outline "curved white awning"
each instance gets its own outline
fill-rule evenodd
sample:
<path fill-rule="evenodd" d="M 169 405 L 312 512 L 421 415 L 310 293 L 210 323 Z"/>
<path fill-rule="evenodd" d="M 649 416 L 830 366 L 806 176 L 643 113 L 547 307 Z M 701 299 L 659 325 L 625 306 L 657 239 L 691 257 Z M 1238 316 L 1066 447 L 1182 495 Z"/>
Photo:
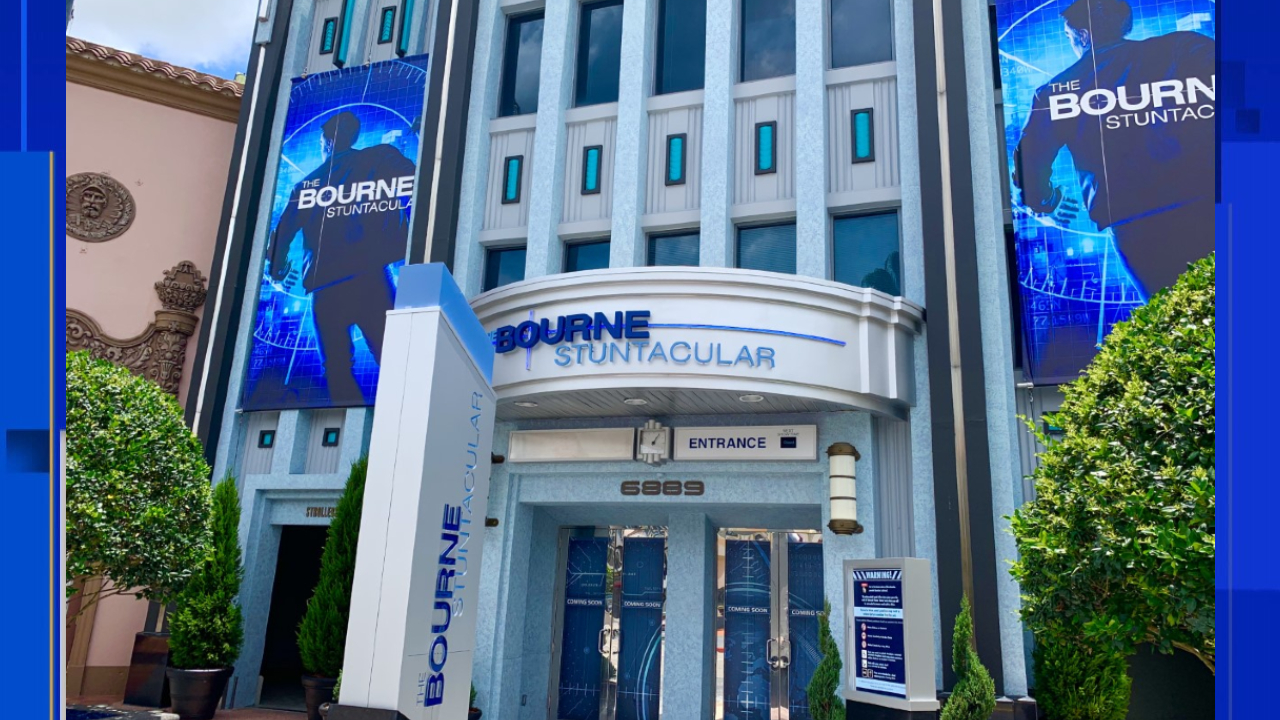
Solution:
<path fill-rule="evenodd" d="M 470 304 L 498 347 L 493 379 L 501 418 L 594 417 L 770 412 L 805 412 L 858 409 L 901 418 L 915 401 L 913 345 L 923 326 L 923 309 L 903 299 L 874 290 L 804 277 L 739 269 L 646 267 L 554 275 L 509 285 L 476 297 Z M 645 400 L 643 405 L 627 405 L 626 399 Z"/>

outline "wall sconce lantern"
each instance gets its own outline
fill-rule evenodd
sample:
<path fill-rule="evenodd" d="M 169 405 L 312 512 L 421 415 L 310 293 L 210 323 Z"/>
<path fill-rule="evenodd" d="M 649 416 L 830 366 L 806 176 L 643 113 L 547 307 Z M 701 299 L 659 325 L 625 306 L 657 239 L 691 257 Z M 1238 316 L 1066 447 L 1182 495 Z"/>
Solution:
<path fill-rule="evenodd" d="M 861 534 L 864 529 L 857 519 L 856 484 L 855 464 L 860 458 L 860 454 L 851 443 L 837 442 L 828 447 L 830 487 L 830 520 L 828 526 L 833 533 L 844 535 Z"/>

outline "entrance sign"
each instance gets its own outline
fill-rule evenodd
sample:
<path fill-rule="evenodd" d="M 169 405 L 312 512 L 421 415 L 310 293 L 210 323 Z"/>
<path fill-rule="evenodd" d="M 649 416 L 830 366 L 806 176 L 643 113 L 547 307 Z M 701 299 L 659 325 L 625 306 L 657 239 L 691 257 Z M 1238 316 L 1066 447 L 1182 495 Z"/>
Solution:
<path fill-rule="evenodd" d="M 1216 70 L 1215 65 L 1216 3 L 1212 0 L 1145 2 L 1130 0 L 998 0 L 994 1 L 1005 121 L 1005 142 L 1022 313 L 1024 367 L 1038 385 L 1074 380 L 1112 328 L 1214 247 Z"/>
<path fill-rule="evenodd" d="M 340 702 L 329 718 L 436 720 L 465 717 L 468 708 L 485 512 L 488 495 L 495 402 L 490 385 L 494 349 L 443 264 L 406 266 L 401 272 L 397 308 L 387 314 L 385 347 L 370 447 L 369 471 L 363 506 L 366 521 L 359 537 Z"/>
<path fill-rule="evenodd" d="M 931 580 L 928 560 L 914 558 L 882 558 L 866 560 L 846 560 L 844 564 L 846 609 L 845 613 L 846 651 L 851 659 L 846 668 L 845 697 L 856 703 L 868 703 L 910 712 L 937 711 Z"/>
<path fill-rule="evenodd" d="M 799 426 L 711 427 L 674 427 L 674 460 L 679 460 L 815 460 L 817 456 L 817 425 Z"/>

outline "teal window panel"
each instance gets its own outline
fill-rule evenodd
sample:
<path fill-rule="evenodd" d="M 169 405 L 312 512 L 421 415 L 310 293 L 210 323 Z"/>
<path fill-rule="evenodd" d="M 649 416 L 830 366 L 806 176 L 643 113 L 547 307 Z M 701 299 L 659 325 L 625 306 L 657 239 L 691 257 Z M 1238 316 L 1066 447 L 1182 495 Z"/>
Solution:
<path fill-rule="evenodd" d="M 873 109 L 867 108 L 851 111 L 851 126 L 852 138 L 851 143 L 853 163 L 874 162 L 874 132 Z"/>
<path fill-rule="evenodd" d="M 321 33 L 321 40 L 319 54 L 333 54 L 336 44 L 338 21 L 338 17 L 330 17 L 323 21 Z"/>
<path fill-rule="evenodd" d="M 395 6 L 381 8 L 380 12 L 378 41 L 378 44 L 389 44 L 394 40 L 396 27 L 395 23 L 396 11 Z"/>
<path fill-rule="evenodd" d="M 776 141 L 777 125 L 775 121 L 756 123 L 755 130 L 755 175 L 768 174 L 777 172 Z"/>
<path fill-rule="evenodd" d="M 601 162 L 603 146 L 597 145 L 584 148 L 583 158 L 582 181 L 581 194 L 585 195 L 601 193 Z"/>
<path fill-rule="evenodd" d="M 521 198 L 523 155 L 505 158 L 504 165 L 502 204 L 508 204 L 519 203 Z"/>
<path fill-rule="evenodd" d="M 669 186 L 685 184 L 686 180 L 685 162 L 687 141 L 687 133 L 668 135 L 667 140 L 666 173 L 665 184 Z"/>

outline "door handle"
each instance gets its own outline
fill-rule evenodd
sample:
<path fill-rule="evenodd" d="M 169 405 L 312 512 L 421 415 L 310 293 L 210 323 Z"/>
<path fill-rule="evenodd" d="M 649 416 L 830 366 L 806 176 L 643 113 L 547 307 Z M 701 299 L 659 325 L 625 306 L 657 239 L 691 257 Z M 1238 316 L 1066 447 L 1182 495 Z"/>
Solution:
<path fill-rule="evenodd" d="M 608 650 L 607 648 L 609 628 L 602 628 L 599 633 L 598 638 L 598 652 L 603 656 L 608 656 Z"/>
<path fill-rule="evenodd" d="M 779 657 L 774 652 L 774 648 L 777 642 L 775 638 L 770 637 L 767 641 L 766 646 L 766 652 L 768 664 L 775 670 L 780 668 L 779 661 Z"/>

